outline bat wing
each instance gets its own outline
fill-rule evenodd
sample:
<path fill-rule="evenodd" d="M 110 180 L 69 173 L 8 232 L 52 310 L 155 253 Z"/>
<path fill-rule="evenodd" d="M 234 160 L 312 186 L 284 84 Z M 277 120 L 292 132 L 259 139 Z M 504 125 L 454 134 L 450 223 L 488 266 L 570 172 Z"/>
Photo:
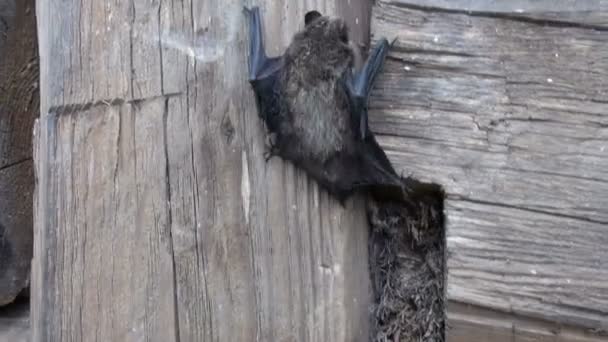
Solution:
<path fill-rule="evenodd" d="M 249 81 L 255 93 L 258 113 L 268 127 L 271 132 L 277 131 L 281 119 L 280 116 L 279 75 L 283 65 L 283 57 L 268 57 L 265 52 L 261 19 L 259 8 L 255 7 L 249 9 L 245 7 L 244 10 L 249 19 L 249 37 L 250 41 L 249 52 Z"/>
<path fill-rule="evenodd" d="M 359 169 L 359 179 L 355 182 L 354 187 L 367 189 L 385 198 L 395 200 L 403 200 L 406 189 L 383 150 L 377 142 L 369 128 L 368 119 L 368 106 L 369 96 L 377 76 L 381 70 L 390 46 L 386 39 L 381 39 L 372 50 L 362 69 L 354 75 L 347 75 L 345 82 L 353 126 L 358 142 L 357 154 Z"/>
<path fill-rule="evenodd" d="M 344 81 L 349 100 L 352 121 L 359 140 L 365 140 L 367 136 L 371 134 L 368 125 L 368 106 L 369 96 L 377 75 L 379 74 L 389 49 L 390 45 L 386 39 L 381 39 L 372 50 L 368 58 L 360 71 L 356 72 L 355 75 L 348 74 Z"/>

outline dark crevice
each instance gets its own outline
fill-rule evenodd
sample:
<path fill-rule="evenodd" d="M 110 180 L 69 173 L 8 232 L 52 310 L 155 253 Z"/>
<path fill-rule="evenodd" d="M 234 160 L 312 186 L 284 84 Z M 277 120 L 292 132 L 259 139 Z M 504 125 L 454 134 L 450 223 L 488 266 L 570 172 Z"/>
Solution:
<path fill-rule="evenodd" d="M 178 286 L 176 264 L 176 260 L 173 237 L 172 211 L 171 208 L 172 202 L 170 176 L 170 164 L 168 148 L 168 136 L 167 131 L 169 107 L 169 99 L 165 99 L 164 103 L 163 122 L 163 137 L 165 161 L 165 187 L 167 202 L 167 216 L 168 234 L 172 265 L 173 288 L 175 331 L 176 342 L 180 342 L 180 326 L 179 313 L 178 290 Z"/>
<path fill-rule="evenodd" d="M 596 99 L 591 99 L 590 101 L 594 103 L 608 104 L 608 100 Z"/>
<path fill-rule="evenodd" d="M 135 8 L 135 0 L 131 0 L 130 5 L 130 9 L 131 13 L 129 31 L 129 47 L 130 69 L 130 94 L 132 99 L 135 98 L 135 91 L 134 87 L 136 74 L 135 70 L 134 61 L 134 47 L 133 49 L 134 41 L 134 37 L 135 15 L 136 17 Z"/>
<path fill-rule="evenodd" d="M 498 169 L 497 167 L 495 170 L 503 170 L 515 172 L 521 172 L 537 174 L 542 175 L 546 175 L 554 177 L 561 177 L 571 179 L 587 181 L 592 182 L 604 183 L 608 183 L 608 179 L 604 179 L 595 177 L 591 177 L 583 176 L 579 174 L 571 174 L 560 172 L 551 171 L 543 170 L 537 170 L 520 168 L 508 167 Z"/>
<path fill-rule="evenodd" d="M 461 74 L 467 76 L 471 76 L 492 79 L 505 80 L 506 76 L 499 74 L 493 74 L 473 71 L 465 65 L 461 67 L 460 66 L 444 65 L 439 64 L 427 61 L 423 62 L 398 56 L 388 55 L 387 59 L 401 64 L 407 66 L 413 66 L 417 70 L 439 71 L 445 73 L 452 73 Z M 400 51 L 409 54 L 415 53 L 422 54 L 429 54 L 453 56 L 459 56 L 465 58 L 478 58 L 483 56 L 467 56 L 464 54 L 447 52 L 441 51 L 441 52 L 429 50 L 402 50 Z M 410 78 L 414 78 L 417 76 L 413 73 L 409 75 Z M 426 75 L 425 78 L 429 76 L 430 75 Z"/>
<path fill-rule="evenodd" d="M 374 342 L 398 341 L 445 342 L 446 318 L 445 301 L 446 295 L 446 246 L 443 209 L 445 196 L 442 187 L 436 184 L 423 183 L 411 178 L 401 178 L 405 188 L 411 189 L 409 206 L 393 202 L 380 202 L 368 199 L 368 217 L 371 228 L 369 243 L 370 270 L 373 293 L 372 326 L 370 340 Z"/>
<path fill-rule="evenodd" d="M 515 121 L 535 123 L 549 123 L 565 125 L 572 126 L 578 126 L 598 128 L 608 128 L 608 123 L 605 123 L 587 120 L 578 122 L 570 122 L 552 119 L 544 118 L 535 118 L 531 116 L 526 117 L 505 117 L 501 118 L 501 121 Z M 598 137 L 597 140 L 602 140 L 602 138 Z"/>
<path fill-rule="evenodd" d="M 408 48 L 403 46 L 395 45 L 394 48 L 394 52 L 401 52 L 409 54 L 419 54 L 441 56 L 451 56 L 456 57 L 475 58 L 484 57 L 486 56 L 481 56 L 468 53 L 443 50 L 422 49 L 418 48 Z"/>
<path fill-rule="evenodd" d="M 160 84 L 161 94 L 164 94 L 164 69 L 163 58 L 162 39 L 161 41 L 162 33 L 161 31 L 162 27 L 161 15 L 162 11 L 162 1 L 159 2 L 157 18 L 158 20 L 158 38 L 159 60 L 160 67 L 159 68 L 160 80 Z"/>
<path fill-rule="evenodd" d="M 396 7 L 429 12 L 455 14 L 460 14 L 475 17 L 483 17 L 508 20 L 520 22 L 534 25 L 555 27 L 562 28 L 572 28 L 589 29 L 599 31 L 608 31 L 608 27 L 606 26 L 574 22 L 543 18 L 536 18 L 527 16 L 523 13 L 506 13 L 487 11 L 480 11 L 460 9 L 452 9 L 433 6 L 429 6 L 392 1 L 388 3 Z"/>
<path fill-rule="evenodd" d="M 33 157 L 28 157 L 11 163 L 5 164 L 7 165 L 0 166 L 0 171 L 19 165 L 26 162 L 34 160 L 31 158 Z"/>
<path fill-rule="evenodd" d="M 173 97 L 182 95 L 182 92 L 174 92 L 161 95 L 138 98 L 133 98 L 126 100 L 122 98 L 103 99 L 92 102 L 80 103 L 68 103 L 50 107 L 48 111 L 49 113 L 60 116 L 66 114 L 71 114 L 75 112 L 79 112 L 86 111 L 90 109 L 105 106 L 120 106 L 126 104 L 138 104 L 149 101 L 153 101 L 161 98 L 166 99 Z"/>

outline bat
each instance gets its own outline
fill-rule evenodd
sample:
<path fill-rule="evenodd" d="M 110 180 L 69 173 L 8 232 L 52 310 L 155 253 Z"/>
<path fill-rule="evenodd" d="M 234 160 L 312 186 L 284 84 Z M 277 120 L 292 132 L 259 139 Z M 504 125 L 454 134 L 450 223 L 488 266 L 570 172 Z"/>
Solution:
<path fill-rule="evenodd" d="M 375 79 L 381 69 L 390 45 L 386 39 L 380 40 L 370 53 L 364 64 L 360 68 L 354 67 L 358 57 L 358 52 L 349 41 L 349 30 L 344 20 L 325 16 L 315 10 L 305 14 L 305 27 L 295 35 L 283 55 L 269 58 L 265 52 L 260 12 L 258 7 L 244 9 L 249 21 L 249 81 L 254 91 L 258 113 L 268 131 L 266 159 L 276 155 L 304 170 L 335 198 L 342 203 L 356 191 L 370 191 L 375 198 L 398 201 L 406 201 L 407 189 L 376 140 L 368 125 L 368 100 Z"/>

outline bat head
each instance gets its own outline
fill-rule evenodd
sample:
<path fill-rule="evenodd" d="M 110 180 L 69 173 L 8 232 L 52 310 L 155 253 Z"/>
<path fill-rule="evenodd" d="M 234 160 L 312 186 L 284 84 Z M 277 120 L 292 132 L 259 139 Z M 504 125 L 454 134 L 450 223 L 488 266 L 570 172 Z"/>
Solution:
<path fill-rule="evenodd" d="M 303 32 L 306 36 L 322 40 L 330 40 L 334 42 L 339 42 L 344 44 L 348 44 L 349 38 L 349 29 L 345 21 L 340 18 L 333 18 L 326 16 L 322 16 L 318 11 L 310 11 L 305 16 L 305 27 Z"/>
<path fill-rule="evenodd" d="M 305 24 L 306 26 L 313 21 L 318 18 L 322 16 L 321 13 L 315 10 L 311 11 L 310 11 L 305 14 Z"/>
<path fill-rule="evenodd" d="M 295 35 L 285 54 L 287 60 L 293 62 L 292 65 L 307 74 L 307 78 L 311 80 L 323 80 L 340 77 L 344 72 L 353 65 L 354 55 L 352 47 L 349 43 L 349 29 L 345 21 L 340 18 L 333 18 L 321 15 L 318 11 L 311 11 L 305 14 L 305 28 Z"/>

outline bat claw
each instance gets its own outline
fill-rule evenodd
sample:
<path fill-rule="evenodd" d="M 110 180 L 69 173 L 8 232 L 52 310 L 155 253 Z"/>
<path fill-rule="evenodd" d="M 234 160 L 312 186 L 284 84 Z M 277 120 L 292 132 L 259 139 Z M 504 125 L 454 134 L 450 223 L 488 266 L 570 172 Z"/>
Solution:
<path fill-rule="evenodd" d="M 278 155 L 278 150 L 275 143 L 276 141 L 276 136 L 273 134 L 269 134 L 266 138 L 265 145 L 266 147 L 264 153 L 264 157 L 266 162 L 268 162 L 273 157 Z"/>
<path fill-rule="evenodd" d="M 277 140 L 276 134 L 272 133 L 270 133 L 266 135 L 265 144 L 265 148 L 264 157 L 267 163 L 272 157 L 278 155 L 278 150 L 276 147 L 276 138 Z"/>
<path fill-rule="evenodd" d="M 264 155 L 265 162 L 267 162 L 271 159 L 276 156 L 278 156 L 278 151 L 273 148 L 270 150 L 265 151 L 263 157 Z"/>
<path fill-rule="evenodd" d="M 274 153 L 273 155 L 272 151 L 265 151 L 263 155 L 263 156 L 265 160 L 265 162 L 267 162 L 274 157 Z"/>

